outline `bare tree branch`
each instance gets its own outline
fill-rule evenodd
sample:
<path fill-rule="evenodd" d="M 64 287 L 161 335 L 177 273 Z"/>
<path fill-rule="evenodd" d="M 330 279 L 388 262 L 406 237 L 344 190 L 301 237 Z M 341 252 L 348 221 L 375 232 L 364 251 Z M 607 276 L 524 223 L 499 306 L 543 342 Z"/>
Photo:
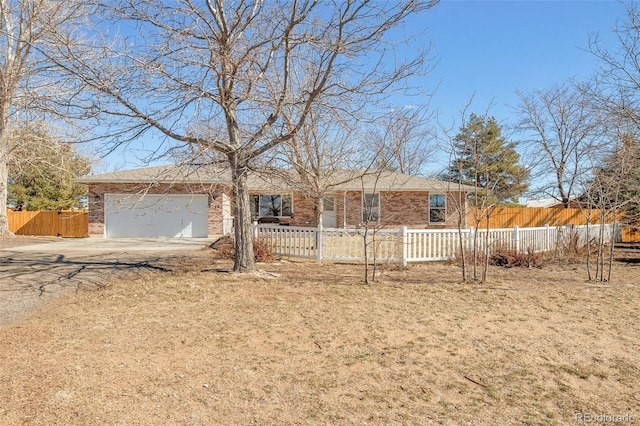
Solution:
<path fill-rule="evenodd" d="M 7 200 L 8 170 L 10 165 L 23 160 L 18 154 L 26 152 L 15 147 L 19 141 L 12 138 L 13 129 L 30 118 L 36 117 L 36 121 L 55 114 L 65 116 L 73 106 L 73 96 L 75 92 L 68 90 L 73 86 L 62 76 L 44 52 L 50 51 L 60 39 L 65 38 L 70 45 L 75 40 L 73 28 L 82 23 L 85 11 L 83 6 L 73 1 L 63 2 L 48 0 L 0 0 L 0 236 L 10 234 L 6 212 Z"/>

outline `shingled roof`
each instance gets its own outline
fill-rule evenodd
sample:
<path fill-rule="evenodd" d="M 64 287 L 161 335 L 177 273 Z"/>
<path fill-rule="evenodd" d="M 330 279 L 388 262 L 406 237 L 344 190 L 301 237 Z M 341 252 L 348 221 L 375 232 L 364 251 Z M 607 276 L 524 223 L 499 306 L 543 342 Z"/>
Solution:
<path fill-rule="evenodd" d="M 407 175 L 391 171 L 372 171 L 366 172 L 354 170 L 333 170 L 327 173 L 327 185 L 331 191 L 404 191 L 426 191 L 430 192 L 461 191 L 466 192 L 473 191 L 475 187 L 439 180 Z M 181 183 L 229 186 L 231 182 L 231 174 L 228 168 L 212 166 L 202 166 L 196 167 L 172 165 L 165 165 L 152 167 L 89 175 L 74 179 L 78 183 L 88 184 L 107 183 L 133 183 L 156 184 L 160 183 L 175 184 Z M 300 179 L 294 170 L 288 169 L 266 169 L 259 171 L 252 171 L 248 177 L 248 186 L 251 191 L 288 190 L 302 189 L 299 183 Z"/>

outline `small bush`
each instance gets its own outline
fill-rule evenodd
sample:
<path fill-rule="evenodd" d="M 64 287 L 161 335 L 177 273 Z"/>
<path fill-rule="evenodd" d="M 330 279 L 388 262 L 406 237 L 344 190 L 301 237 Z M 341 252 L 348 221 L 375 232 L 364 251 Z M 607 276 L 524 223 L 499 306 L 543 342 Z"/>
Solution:
<path fill-rule="evenodd" d="M 234 236 L 228 235 L 217 240 L 209 246 L 213 249 L 217 258 L 226 259 L 234 259 L 235 255 Z M 263 239 L 258 239 L 254 241 L 254 245 L 253 249 L 254 253 L 254 258 L 256 262 L 270 262 L 276 260 L 272 249 L 268 242 Z"/>
<path fill-rule="evenodd" d="M 586 253 L 591 250 L 590 244 L 585 244 L 580 242 L 580 237 L 578 233 L 572 231 L 565 235 L 564 235 L 556 241 L 556 247 L 555 254 L 567 258 L 580 258 L 586 256 Z"/>
<path fill-rule="evenodd" d="M 556 246 L 554 252 L 554 259 L 560 260 L 579 261 L 584 261 L 589 254 L 593 255 L 598 253 L 599 248 L 598 237 L 593 234 L 588 242 L 582 241 L 580 237 L 577 233 L 572 231 L 556 241 Z M 608 246 L 606 241 L 603 246 Z"/>
<path fill-rule="evenodd" d="M 467 265 L 474 265 L 474 261 L 476 265 L 483 265 L 485 257 L 484 254 L 485 253 L 477 252 L 474 260 L 474 253 L 470 250 L 466 250 L 461 254 L 460 251 L 456 251 L 455 255 L 451 260 L 454 265 L 458 266 L 462 266 L 463 262 L 463 255 L 464 257 L 464 263 Z"/>
<path fill-rule="evenodd" d="M 529 249 L 526 253 L 517 251 L 512 249 L 499 249 L 490 255 L 489 262 L 490 265 L 510 268 L 514 267 L 541 268 L 544 262 L 544 258 L 541 253 L 537 253 Z"/>
<path fill-rule="evenodd" d="M 254 258 L 256 262 L 271 262 L 275 260 L 275 256 L 274 256 L 272 247 L 266 240 L 262 239 L 255 239 L 253 245 Z"/>

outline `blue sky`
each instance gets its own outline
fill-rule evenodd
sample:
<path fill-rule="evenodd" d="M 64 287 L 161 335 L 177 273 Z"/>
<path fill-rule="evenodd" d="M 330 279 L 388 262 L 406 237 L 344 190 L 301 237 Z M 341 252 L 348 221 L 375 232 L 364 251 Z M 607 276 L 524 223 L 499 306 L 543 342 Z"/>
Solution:
<path fill-rule="evenodd" d="M 475 93 L 472 110 L 481 114 L 492 100 L 496 106 L 490 111 L 500 122 L 513 120 L 512 112 L 508 106 L 518 104 L 517 90 L 525 92 L 547 88 L 571 78 L 587 79 L 598 66 L 595 57 L 587 51 L 590 33 L 599 33 L 610 45 L 615 45 L 611 30 L 617 19 L 625 16 L 625 6 L 617 1 L 464 1 L 444 0 L 417 22 L 410 22 L 410 29 L 418 30 L 426 26 L 426 35 L 435 45 L 435 52 L 438 62 L 432 74 L 423 80 L 426 87 L 439 87 L 431 103 L 432 107 L 439 110 L 441 119 L 448 123 L 457 116 L 471 95 Z"/>
<path fill-rule="evenodd" d="M 624 18 L 625 10 L 624 5 L 614 0 L 597 1 L 470 1 L 444 0 L 421 16 L 408 21 L 406 32 L 423 34 L 415 41 L 417 45 L 434 42 L 437 65 L 430 75 L 420 80 L 426 91 L 438 90 L 430 102 L 431 108 L 439 110 L 440 122 L 450 126 L 471 95 L 475 93 L 470 112 L 483 113 L 490 102 L 495 103 L 490 112 L 501 123 L 515 122 L 515 117 L 509 107 L 518 104 L 517 90 L 527 92 L 537 89 L 545 89 L 571 78 L 586 79 L 597 67 L 595 56 L 586 51 L 590 33 L 600 33 L 607 43 L 615 46 L 611 30 L 617 19 Z M 134 153 L 115 152 L 105 159 L 97 171 L 131 168 L 143 166 Z M 153 148 L 154 142 L 147 140 L 145 149 Z M 412 99 L 411 103 L 419 103 L 420 99 Z M 441 166 L 433 165 L 433 171 Z"/>

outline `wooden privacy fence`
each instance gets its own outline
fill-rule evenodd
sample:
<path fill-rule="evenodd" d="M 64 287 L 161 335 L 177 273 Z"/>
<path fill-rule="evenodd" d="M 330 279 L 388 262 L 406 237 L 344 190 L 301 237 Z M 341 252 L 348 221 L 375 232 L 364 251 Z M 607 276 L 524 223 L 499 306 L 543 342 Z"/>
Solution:
<path fill-rule="evenodd" d="M 398 230 L 380 230 L 366 233 L 361 229 L 329 229 L 305 227 L 295 227 L 263 224 L 254 226 L 254 238 L 262 239 L 268 243 L 276 255 L 314 259 L 319 263 L 323 260 L 340 261 L 365 261 L 365 245 L 368 251 L 367 258 L 371 261 L 374 257 L 379 261 L 407 263 L 421 261 L 432 261 L 452 259 L 460 250 L 460 244 L 466 250 L 474 248 L 483 249 L 488 240 L 491 249 L 500 248 L 511 249 L 521 252 L 531 250 L 537 252 L 550 251 L 560 246 L 572 243 L 585 244 L 589 241 L 611 241 L 617 229 L 615 224 L 572 226 L 521 228 L 517 226 L 512 228 L 490 229 L 486 239 L 487 230 L 462 229 L 426 230 L 410 230 L 405 227 Z"/>
<path fill-rule="evenodd" d="M 587 222 L 587 215 L 589 215 L 591 224 L 598 223 L 600 218 L 600 210 L 583 210 L 576 208 L 530 208 L 524 207 L 506 208 L 498 207 L 492 213 L 490 219 L 490 228 L 509 228 L 514 226 L 525 227 L 540 227 L 548 225 L 552 226 L 573 225 L 585 225 Z M 476 223 L 476 218 L 481 216 L 479 212 L 475 212 L 470 209 L 468 216 L 468 225 L 473 227 Z M 479 228 L 486 228 L 486 218 L 483 218 L 477 226 Z"/>
<path fill-rule="evenodd" d="M 624 242 L 630 242 L 635 243 L 640 242 L 640 228 L 636 227 L 623 227 L 621 231 L 621 241 Z"/>
<path fill-rule="evenodd" d="M 7 212 L 10 231 L 17 235 L 48 236 L 73 237 L 88 237 L 88 213 L 85 211 L 18 211 L 8 210 Z"/>

